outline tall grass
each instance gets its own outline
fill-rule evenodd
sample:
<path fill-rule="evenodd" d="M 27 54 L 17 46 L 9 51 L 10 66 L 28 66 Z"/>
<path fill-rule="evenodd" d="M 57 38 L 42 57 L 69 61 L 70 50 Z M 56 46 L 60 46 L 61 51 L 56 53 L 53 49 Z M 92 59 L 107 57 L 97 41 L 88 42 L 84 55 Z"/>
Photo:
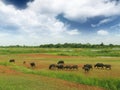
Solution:
<path fill-rule="evenodd" d="M 81 74 L 79 75 L 73 73 L 67 72 L 57 71 L 43 70 L 38 70 L 40 71 L 30 69 L 23 67 L 18 66 L 14 66 L 13 68 L 27 74 L 35 74 L 49 77 L 62 79 L 65 80 L 78 83 L 83 84 L 89 85 L 102 87 L 107 89 L 110 90 L 120 90 L 120 79 L 115 79 L 107 78 L 109 79 L 104 78 L 100 78 L 88 77 Z"/>

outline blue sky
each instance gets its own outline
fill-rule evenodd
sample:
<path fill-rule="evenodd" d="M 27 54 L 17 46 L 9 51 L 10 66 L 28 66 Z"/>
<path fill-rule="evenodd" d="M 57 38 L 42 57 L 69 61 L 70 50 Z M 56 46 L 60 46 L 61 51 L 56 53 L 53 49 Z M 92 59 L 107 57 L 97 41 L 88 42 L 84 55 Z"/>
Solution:
<path fill-rule="evenodd" d="M 0 0 L 0 45 L 37 45 L 51 43 L 85 43 L 98 44 L 102 42 L 106 44 L 120 44 L 120 1 L 118 0 L 74 0 L 68 1 L 70 0 Z"/>

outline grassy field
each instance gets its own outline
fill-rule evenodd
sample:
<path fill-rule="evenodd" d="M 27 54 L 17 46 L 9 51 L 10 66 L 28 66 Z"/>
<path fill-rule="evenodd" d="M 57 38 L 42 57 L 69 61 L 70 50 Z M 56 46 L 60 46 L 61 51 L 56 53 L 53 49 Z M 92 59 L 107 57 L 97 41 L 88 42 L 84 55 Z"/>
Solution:
<path fill-rule="evenodd" d="M 42 53 L 49 54 L 59 55 L 66 56 L 109 56 L 116 57 L 120 57 L 120 48 L 23 48 L 19 47 L 21 48 L 0 48 L 0 54 L 4 54 L 2 55 L 9 54 L 20 54 L 21 52 L 21 54 L 25 53 L 23 54 L 32 53 L 40 53 L 44 54 Z"/>
<path fill-rule="evenodd" d="M 89 49 L 91 48 L 86 49 L 64 48 L 50 48 L 52 49 L 46 48 L 0 48 L 0 66 L 5 67 L 0 69 L 0 89 L 3 90 L 16 90 L 16 88 L 18 88 L 17 90 L 103 90 L 102 88 L 110 90 L 120 90 L 120 49 L 113 48 L 95 49 Z M 55 64 L 60 60 L 64 60 L 66 64 L 71 65 L 76 64 L 79 66 L 79 70 L 49 70 L 48 68 L 50 64 Z M 111 64 L 112 66 L 112 70 L 110 70 L 94 69 L 87 73 L 86 73 L 82 70 L 82 66 L 87 63 L 87 64 L 91 64 L 93 65 L 99 62 L 106 64 Z M 36 64 L 36 68 L 31 68 L 29 64 L 31 62 L 35 62 Z M 16 60 L 15 64 L 10 64 L 8 61 L 13 58 Z M 23 61 L 27 61 L 25 65 L 23 65 Z M 5 69 L 5 68 L 9 68 L 10 70 Z M 63 82 L 67 82 L 64 85 Z M 59 80 L 63 80 L 64 81 L 59 81 Z M 12 74 L 11 71 L 12 69 Z"/>

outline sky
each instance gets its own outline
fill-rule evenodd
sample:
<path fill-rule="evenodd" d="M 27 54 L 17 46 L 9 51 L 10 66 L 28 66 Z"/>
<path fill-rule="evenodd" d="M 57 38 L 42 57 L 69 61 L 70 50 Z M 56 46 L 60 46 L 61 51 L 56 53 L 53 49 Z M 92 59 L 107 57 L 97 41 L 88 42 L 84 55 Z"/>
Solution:
<path fill-rule="evenodd" d="M 0 45 L 34 45 L 49 44 L 54 43 L 52 44 L 61 43 L 84 43 L 99 44 L 103 42 L 105 44 L 120 44 L 120 0 L 0 0 Z"/>

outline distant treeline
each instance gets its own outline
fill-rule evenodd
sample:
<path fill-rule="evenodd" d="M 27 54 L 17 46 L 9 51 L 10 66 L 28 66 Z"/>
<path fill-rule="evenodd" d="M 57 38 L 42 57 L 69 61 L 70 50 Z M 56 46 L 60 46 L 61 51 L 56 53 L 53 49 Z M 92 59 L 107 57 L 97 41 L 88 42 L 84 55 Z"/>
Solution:
<path fill-rule="evenodd" d="M 94 44 L 86 43 L 88 44 L 74 43 L 66 43 L 62 44 L 58 43 L 59 44 L 45 44 L 37 46 L 27 46 L 23 45 L 22 47 L 22 45 L 18 45 L 6 46 L 0 46 L 1 48 L 4 47 L 2 48 L 8 47 L 6 48 L 17 47 L 30 48 L 34 47 L 32 48 L 111 48 L 116 47 L 120 48 L 120 45 L 116 45 L 112 44 L 106 45 L 104 43 L 98 44 Z"/>
<path fill-rule="evenodd" d="M 104 43 L 98 44 L 94 44 L 86 43 L 88 44 L 75 43 L 66 43 L 62 44 L 58 43 L 59 44 L 48 44 L 40 45 L 41 48 L 99 48 L 102 47 L 102 48 L 106 47 L 104 48 L 109 47 L 120 47 L 120 45 L 115 45 L 111 44 L 107 45 L 104 45 Z"/>

